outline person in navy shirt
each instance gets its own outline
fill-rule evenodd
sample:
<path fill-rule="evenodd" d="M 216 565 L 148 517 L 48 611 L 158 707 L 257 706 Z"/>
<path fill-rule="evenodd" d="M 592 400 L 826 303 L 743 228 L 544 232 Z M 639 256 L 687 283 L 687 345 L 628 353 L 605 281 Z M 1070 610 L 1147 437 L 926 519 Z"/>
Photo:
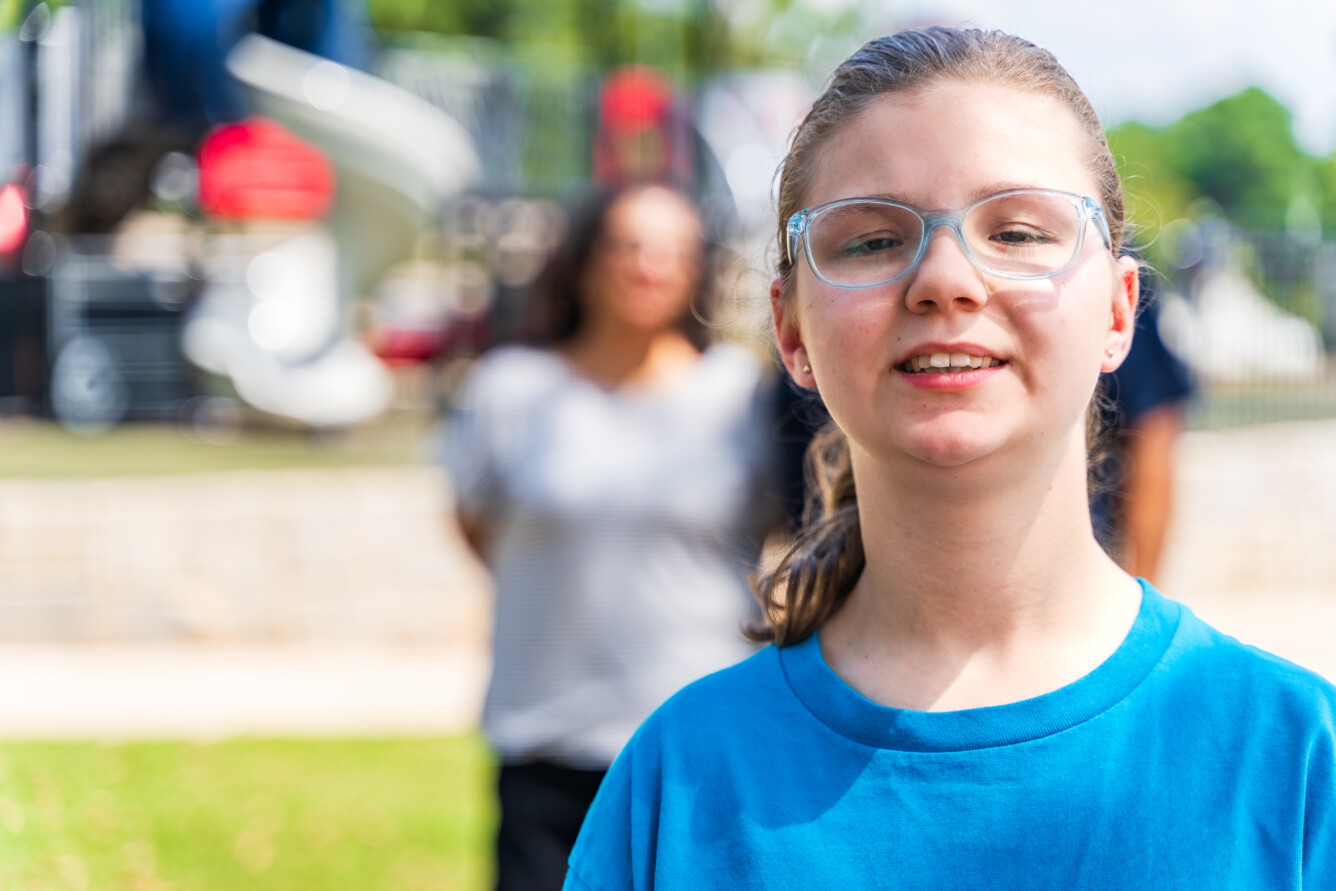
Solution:
<path fill-rule="evenodd" d="M 1095 536 L 1129 573 L 1155 582 L 1160 567 L 1172 513 L 1175 448 L 1184 423 L 1185 405 L 1193 389 L 1188 369 L 1168 348 L 1159 332 L 1157 274 L 1145 269 L 1141 278 L 1141 294 L 1132 346 L 1123 364 L 1100 379 L 1102 399 L 1091 508 Z"/>
<path fill-rule="evenodd" d="M 567 889 L 1019 889 L 1336 888 L 1336 689 L 1314 674 L 1224 635 L 1116 564 L 1094 538 L 1087 499 L 1087 419 L 1100 376 L 1116 369 L 1132 349 L 1139 265 L 1123 255 L 1124 197 L 1100 122 L 1077 85 L 1047 50 L 1000 32 L 929 27 L 873 40 L 841 64 L 795 134 L 779 183 L 779 267 L 770 293 L 779 353 L 796 384 L 818 390 L 834 424 L 812 443 L 820 503 L 787 553 L 756 585 L 766 621 L 752 633 L 770 644 L 745 662 L 686 686 L 644 722 L 604 779 L 570 858 Z"/>

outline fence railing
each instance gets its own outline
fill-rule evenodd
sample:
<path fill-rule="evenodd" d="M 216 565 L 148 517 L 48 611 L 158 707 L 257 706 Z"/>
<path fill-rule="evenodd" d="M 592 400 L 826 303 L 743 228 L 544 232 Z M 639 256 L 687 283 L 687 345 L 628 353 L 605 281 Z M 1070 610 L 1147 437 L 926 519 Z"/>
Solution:
<path fill-rule="evenodd" d="M 1311 233 L 1245 232 L 1215 218 L 1193 224 L 1179 223 L 1161 281 L 1160 330 L 1168 346 L 1188 364 L 1198 387 L 1189 412 L 1189 423 L 1197 428 L 1336 417 L 1336 369 L 1327 355 L 1336 345 L 1336 242 L 1324 241 Z"/>

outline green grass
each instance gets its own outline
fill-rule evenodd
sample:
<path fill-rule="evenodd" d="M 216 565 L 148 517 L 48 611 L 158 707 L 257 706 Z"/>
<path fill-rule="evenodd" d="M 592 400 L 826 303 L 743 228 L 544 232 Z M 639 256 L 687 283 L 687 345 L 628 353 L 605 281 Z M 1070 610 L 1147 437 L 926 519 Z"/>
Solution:
<path fill-rule="evenodd" d="M 95 437 L 75 435 L 50 422 L 27 419 L 0 420 L 0 477 L 72 478 L 183 473 L 233 470 L 366 465 L 399 465 L 425 461 L 432 420 L 428 415 L 403 413 L 336 434 L 314 434 L 308 431 L 270 428 L 243 429 L 226 445 L 188 439 L 175 425 L 162 423 L 130 423 Z"/>
<path fill-rule="evenodd" d="M 348 740 L 238 740 L 213 743 L 142 742 L 118 744 L 25 742 L 0 744 L 0 888 L 27 891 L 232 891 L 236 889 L 286 891 L 482 891 L 491 880 L 490 845 L 495 817 L 492 799 L 493 768 L 487 748 L 478 736 L 438 739 Z"/>

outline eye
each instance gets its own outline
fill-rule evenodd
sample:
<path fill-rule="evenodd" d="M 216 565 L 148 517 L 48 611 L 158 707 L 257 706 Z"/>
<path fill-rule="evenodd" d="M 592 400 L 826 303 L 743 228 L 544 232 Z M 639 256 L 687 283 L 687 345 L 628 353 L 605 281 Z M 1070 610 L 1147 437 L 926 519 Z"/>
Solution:
<path fill-rule="evenodd" d="M 1005 246 L 1022 246 L 1047 244 L 1052 242 L 1052 238 L 1046 233 L 1032 226 L 1019 223 L 1014 223 L 1000 229 L 990 236 L 990 240 Z"/>
<path fill-rule="evenodd" d="M 841 251 L 846 256 L 851 257 L 868 256 L 896 250 L 903 246 L 903 241 L 895 236 L 884 233 L 875 233 L 848 240 Z"/>

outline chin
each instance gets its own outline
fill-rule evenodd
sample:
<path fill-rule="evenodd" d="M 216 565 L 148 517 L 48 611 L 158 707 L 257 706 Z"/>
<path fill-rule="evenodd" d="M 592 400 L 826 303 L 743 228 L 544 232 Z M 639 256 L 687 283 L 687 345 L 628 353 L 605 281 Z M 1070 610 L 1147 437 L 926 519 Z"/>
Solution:
<path fill-rule="evenodd" d="M 680 314 L 654 311 L 637 313 L 633 311 L 621 314 L 621 320 L 627 328 L 651 334 L 662 332 L 675 327 L 679 322 Z"/>
<path fill-rule="evenodd" d="M 1006 450 L 1007 439 L 999 435 L 995 426 L 985 430 L 980 429 L 919 431 L 920 435 L 901 441 L 900 446 L 907 455 L 924 465 L 944 469 L 963 468 L 973 465 L 982 466 Z"/>
<path fill-rule="evenodd" d="M 996 454 L 996 449 L 985 447 L 977 443 L 937 443 L 932 446 L 909 450 L 909 454 L 923 464 L 944 469 L 960 468 L 973 464 Z"/>

